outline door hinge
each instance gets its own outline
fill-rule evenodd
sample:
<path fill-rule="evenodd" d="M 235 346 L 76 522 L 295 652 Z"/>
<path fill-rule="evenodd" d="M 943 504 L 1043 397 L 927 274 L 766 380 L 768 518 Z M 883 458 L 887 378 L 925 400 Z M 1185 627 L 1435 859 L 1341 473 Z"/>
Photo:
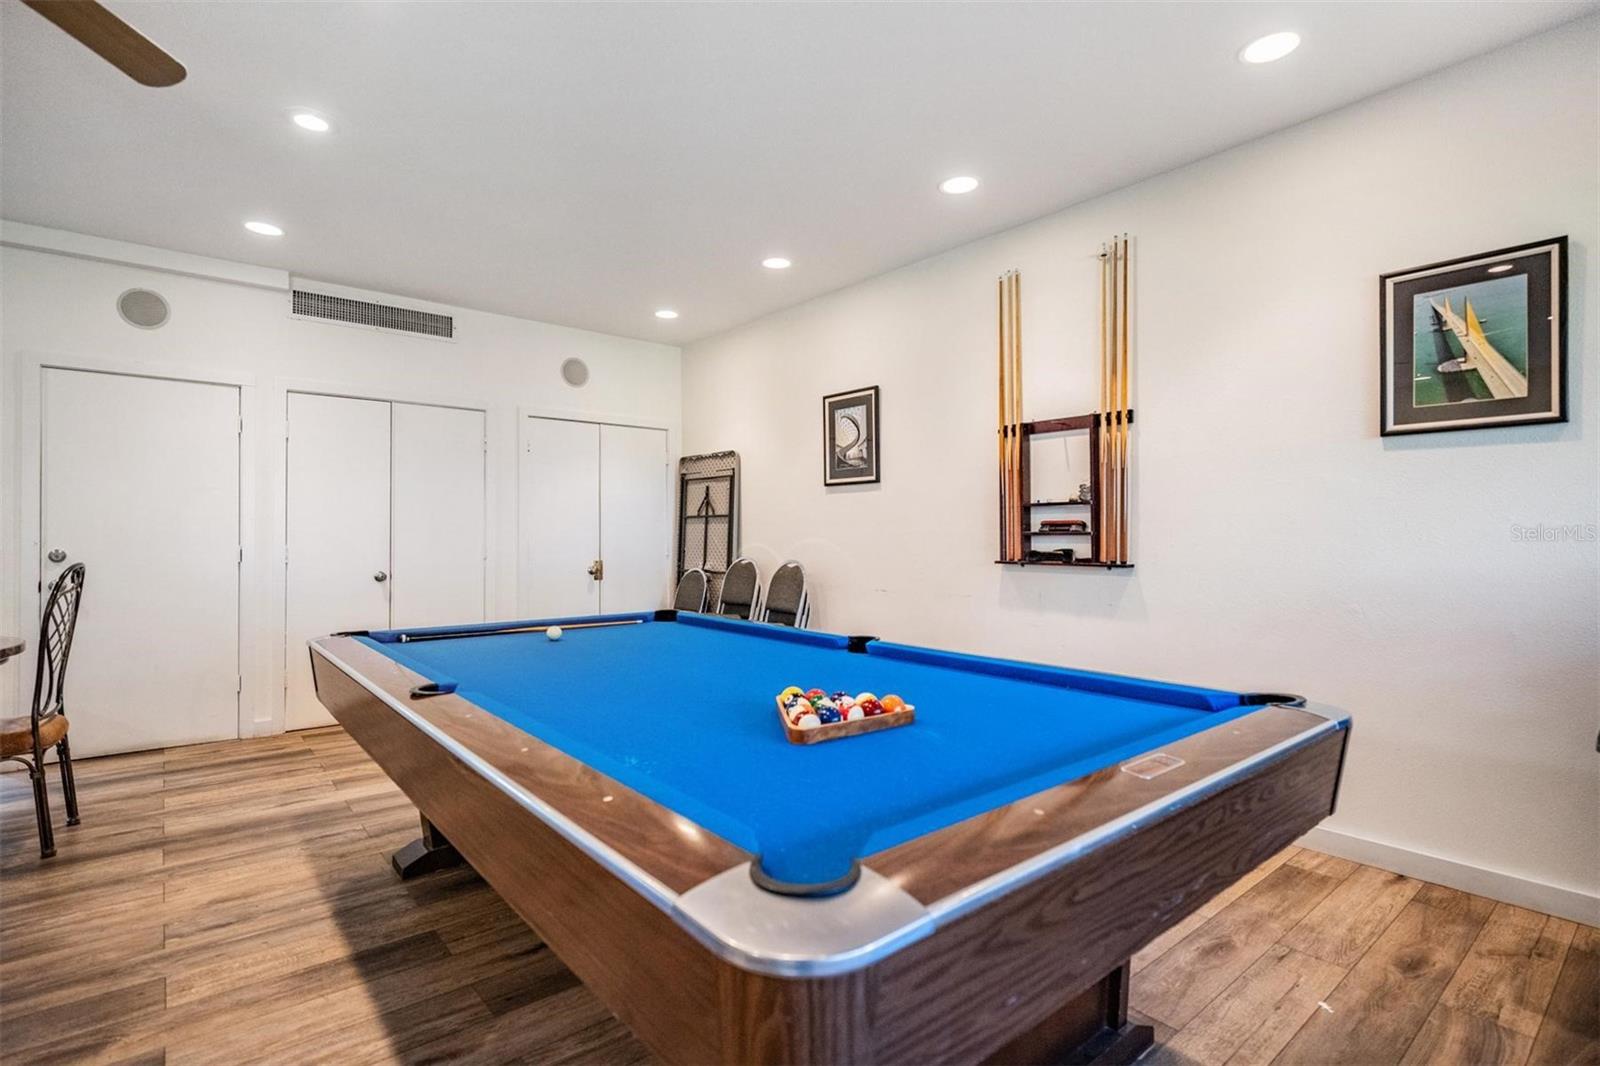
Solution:
<path fill-rule="evenodd" d="M 603 580 L 604 576 L 604 565 L 602 559 L 595 559 L 587 571 L 594 580 L 599 581 Z"/>
<path fill-rule="evenodd" d="M 237 562 L 242 564 L 243 558 L 243 549 L 241 544 L 237 549 Z"/>
<path fill-rule="evenodd" d="M 236 695 L 242 695 L 242 674 L 236 678 Z"/>

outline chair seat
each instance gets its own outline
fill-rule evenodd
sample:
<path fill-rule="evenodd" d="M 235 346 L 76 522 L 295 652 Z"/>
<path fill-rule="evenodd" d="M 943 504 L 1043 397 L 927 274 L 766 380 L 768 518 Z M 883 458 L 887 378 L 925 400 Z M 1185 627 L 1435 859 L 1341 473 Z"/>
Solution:
<path fill-rule="evenodd" d="M 0 719 L 0 758 L 33 753 L 33 746 L 31 718 L 27 716 Z M 40 722 L 40 739 L 42 747 L 47 749 L 58 743 L 68 733 L 68 720 L 65 716 L 57 714 Z"/>

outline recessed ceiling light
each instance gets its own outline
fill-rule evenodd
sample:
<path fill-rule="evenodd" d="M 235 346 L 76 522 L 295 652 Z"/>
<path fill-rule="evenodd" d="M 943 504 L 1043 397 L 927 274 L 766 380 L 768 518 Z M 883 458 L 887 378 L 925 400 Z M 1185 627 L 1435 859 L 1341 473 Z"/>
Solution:
<path fill-rule="evenodd" d="M 328 132 L 331 127 L 327 119 L 313 112 L 302 110 L 292 112 L 292 121 L 299 127 L 308 131 L 320 133 Z"/>
<path fill-rule="evenodd" d="M 790 268 L 792 265 L 791 259 L 776 256 L 767 258 L 762 261 L 762 266 L 768 269 L 775 270 L 782 270 Z"/>
<path fill-rule="evenodd" d="M 980 183 L 977 178 L 970 176 L 955 176 L 947 179 L 940 183 L 939 190 L 947 194 L 958 195 L 968 193 L 976 189 Z"/>
<path fill-rule="evenodd" d="M 660 319 L 667 320 L 675 319 L 679 317 L 679 313 L 671 309 L 660 309 L 655 311 L 655 316 Z"/>
<path fill-rule="evenodd" d="M 1489 268 L 1488 273 L 1501 273 L 1509 271 L 1513 269 L 1514 264 L 1508 263 L 1502 263 Z"/>
<path fill-rule="evenodd" d="M 1239 57 L 1242 62 L 1253 64 L 1261 64 L 1273 62 L 1286 56 L 1295 50 L 1301 42 L 1300 35 L 1291 31 L 1283 31 L 1261 37 L 1251 42 L 1240 51 Z"/>
<path fill-rule="evenodd" d="M 271 237 L 282 237 L 285 230 L 274 224 L 263 221 L 246 221 L 244 225 L 246 229 L 255 234 Z"/>

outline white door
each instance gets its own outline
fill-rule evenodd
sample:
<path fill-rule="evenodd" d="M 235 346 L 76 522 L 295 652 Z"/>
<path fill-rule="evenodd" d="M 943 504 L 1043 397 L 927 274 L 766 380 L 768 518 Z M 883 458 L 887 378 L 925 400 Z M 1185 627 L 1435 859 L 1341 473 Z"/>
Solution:
<path fill-rule="evenodd" d="M 485 417 L 482 411 L 397 403 L 392 405 L 392 555 L 390 627 L 402 627 L 467 623 L 485 620 Z"/>
<path fill-rule="evenodd" d="M 654 610 L 667 601 L 671 570 L 670 511 L 668 501 L 668 462 L 665 430 L 606 424 L 600 428 L 600 557 L 604 562 L 604 579 L 601 585 L 601 609 L 607 613 Z"/>
<path fill-rule="evenodd" d="M 528 416 L 524 420 L 519 468 L 519 614 L 530 618 L 599 613 L 601 605 L 600 584 L 589 571 L 600 557 L 600 463 L 599 428 L 596 424 Z"/>
<path fill-rule="evenodd" d="M 43 373 L 43 444 L 41 490 L 41 571 L 47 588 L 61 571 L 77 561 L 86 564 L 85 586 L 65 690 L 75 755 L 91 755 L 237 737 L 239 716 L 240 400 L 238 387 L 47 368 Z"/>
<path fill-rule="evenodd" d="M 286 649 L 286 728 L 291 730 L 329 724 L 334 721 L 315 697 L 306 642 L 312 638 L 343 630 L 389 627 L 391 406 L 388 402 L 292 393 L 288 397 Z"/>

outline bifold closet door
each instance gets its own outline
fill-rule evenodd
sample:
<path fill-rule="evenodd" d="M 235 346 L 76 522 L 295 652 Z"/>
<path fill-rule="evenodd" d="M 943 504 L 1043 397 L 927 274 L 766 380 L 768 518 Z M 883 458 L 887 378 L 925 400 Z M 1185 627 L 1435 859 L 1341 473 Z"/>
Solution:
<path fill-rule="evenodd" d="M 671 523 L 668 492 L 667 434 L 665 430 L 609 424 L 600 426 L 600 545 L 605 571 L 600 593 L 602 610 L 607 613 L 653 610 L 669 601 L 671 565 Z"/>
<path fill-rule="evenodd" d="M 529 618 L 592 614 L 601 610 L 600 525 L 600 427 L 592 423 L 528 416 L 523 420 L 519 475 L 519 615 Z"/>
<path fill-rule="evenodd" d="M 392 404 L 392 463 L 390 623 L 391 628 L 481 622 L 485 616 L 485 414 L 481 411 L 402 403 Z"/>
<path fill-rule="evenodd" d="M 317 701 L 311 676 L 306 642 L 313 637 L 350 629 L 380 629 L 389 627 L 391 444 L 391 403 L 381 401 L 292 393 L 288 397 L 288 449 L 286 517 L 286 728 L 293 730 L 329 724 L 334 720 Z"/>
<path fill-rule="evenodd" d="M 235 386 L 48 368 L 42 372 L 41 603 L 62 570 L 81 561 L 87 570 L 65 688 L 73 754 L 84 756 L 238 737 L 239 714 L 240 390 Z M 27 632 L 30 669 L 39 634 Z"/>

